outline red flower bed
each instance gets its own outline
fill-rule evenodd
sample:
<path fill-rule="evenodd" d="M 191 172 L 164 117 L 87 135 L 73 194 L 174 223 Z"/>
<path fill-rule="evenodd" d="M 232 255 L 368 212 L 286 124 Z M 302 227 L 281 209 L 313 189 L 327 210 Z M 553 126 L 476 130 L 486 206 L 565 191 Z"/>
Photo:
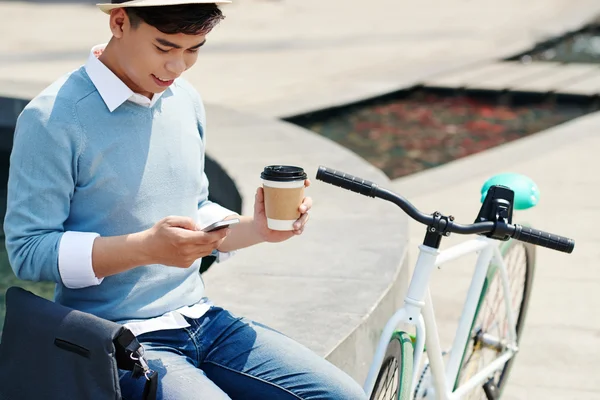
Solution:
<path fill-rule="evenodd" d="M 465 96 L 447 96 L 424 92 L 417 92 L 406 98 L 369 106 L 351 107 L 332 117 L 305 125 L 305 127 L 331 139 L 352 150 L 382 170 L 391 178 L 396 178 L 439 165 L 531 134 L 585 114 L 584 110 L 574 106 L 558 106 L 550 104 L 535 104 L 516 106 L 500 105 L 494 98 L 477 98 Z"/>

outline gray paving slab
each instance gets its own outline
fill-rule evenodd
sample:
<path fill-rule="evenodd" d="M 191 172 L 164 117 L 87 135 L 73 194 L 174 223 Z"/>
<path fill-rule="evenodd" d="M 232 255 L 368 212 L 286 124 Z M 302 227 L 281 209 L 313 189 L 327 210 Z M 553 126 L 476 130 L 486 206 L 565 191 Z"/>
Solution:
<path fill-rule="evenodd" d="M 0 94 L 5 97 L 18 98 L 30 99 L 36 96 L 45 86 L 42 82 L 29 82 L 17 81 L 5 79 L 0 79 Z"/>
<path fill-rule="evenodd" d="M 535 79 L 536 77 L 554 73 L 556 69 L 556 65 L 549 63 L 537 63 L 523 64 L 516 62 L 508 62 L 500 64 L 503 67 L 495 71 L 493 75 L 477 77 L 465 83 L 465 87 L 471 89 L 502 90 L 508 90 L 513 88 L 515 84 L 530 79 Z"/>
<path fill-rule="evenodd" d="M 491 76 L 496 76 L 497 72 L 504 70 L 506 67 L 505 63 L 501 62 L 491 62 L 476 66 L 475 66 L 448 73 L 443 73 L 437 76 L 424 80 L 425 85 L 434 87 L 455 88 L 461 88 L 478 79 L 483 79 L 488 78 Z"/>
<path fill-rule="evenodd" d="M 600 72 L 600 67 L 593 65 L 567 65 L 549 62 L 530 63 L 526 64 L 516 62 L 496 62 L 472 68 L 466 68 L 458 72 L 440 75 L 432 79 L 426 80 L 424 84 L 432 87 L 459 88 L 489 90 L 510 90 L 546 92 L 555 91 L 564 91 L 563 89 L 570 93 L 583 94 L 595 94 L 597 84 L 594 80 L 591 84 L 586 84 L 585 80 L 596 77 L 595 72 Z"/>
<path fill-rule="evenodd" d="M 538 92 L 556 92 L 561 86 L 584 79 L 587 77 L 596 75 L 600 70 L 600 66 L 592 64 L 558 64 L 555 69 L 547 72 L 547 73 L 532 77 L 522 81 L 512 83 L 511 90 Z"/>
<path fill-rule="evenodd" d="M 557 86 L 556 91 L 562 93 L 574 94 L 591 96 L 600 94 L 600 68 L 592 74 L 589 74 L 582 78 L 574 82 L 570 82 Z"/>
<path fill-rule="evenodd" d="M 600 178 L 597 173 L 595 157 L 600 144 L 600 113 L 595 113 L 558 126 L 551 129 L 454 162 L 445 166 L 394 181 L 392 187 L 412 201 L 420 208 L 429 212 L 437 210 L 455 215 L 458 221 L 472 221 L 479 208 L 480 187 L 487 178 L 500 172 L 518 172 L 529 176 L 539 185 L 542 200 L 534 209 L 516 212 L 514 219 L 527 222 L 540 229 L 575 238 L 576 244 L 575 251 L 570 255 L 538 248 L 536 274 L 522 344 L 504 397 L 511 399 L 600 399 L 600 384 L 597 378 L 598 368 L 595 361 L 600 357 L 600 320 L 597 316 L 597 310 L 600 306 L 600 270 L 596 266 L 600 252 L 597 245 L 600 235 L 589 221 L 599 218 L 600 210 L 597 201 Z M 451 343 L 467 288 L 472 276 L 474 258 L 470 257 L 450 264 L 435 272 L 431 285 L 432 294 L 444 347 Z M 411 222 L 411 245 L 415 246 L 421 239 L 421 227 Z M 454 234 L 443 244 L 443 248 L 459 242 L 461 238 Z M 414 261 L 415 252 L 411 250 L 409 258 Z"/>

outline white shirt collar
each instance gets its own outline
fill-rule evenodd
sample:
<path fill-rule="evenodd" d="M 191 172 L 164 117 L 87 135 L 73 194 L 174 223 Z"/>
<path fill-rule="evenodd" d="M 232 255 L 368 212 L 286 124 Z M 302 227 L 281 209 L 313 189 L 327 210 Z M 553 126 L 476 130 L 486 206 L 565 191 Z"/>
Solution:
<path fill-rule="evenodd" d="M 128 100 L 143 106 L 152 107 L 164 92 L 154 94 L 152 100 L 142 95 L 135 93 L 108 68 L 98 58 L 99 54 L 104 50 L 106 44 L 101 44 L 93 47 L 85 65 L 86 72 L 90 78 L 110 111 L 111 112 Z"/>

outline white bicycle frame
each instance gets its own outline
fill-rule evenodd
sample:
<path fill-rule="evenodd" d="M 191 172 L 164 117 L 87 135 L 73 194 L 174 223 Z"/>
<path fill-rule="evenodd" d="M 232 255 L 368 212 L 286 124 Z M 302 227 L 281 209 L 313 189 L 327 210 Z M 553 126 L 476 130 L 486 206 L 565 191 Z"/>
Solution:
<path fill-rule="evenodd" d="M 366 394 L 370 397 L 389 342 L 395 330 L 401 322 L 416 327 L 416 340 L 414 348 L 413 375 L 411 381 L 411 399 L 413 398 L 425 345 L 433 379 L 433 391 L 428 389 L 428 398 L 435 398 L 441 400 L 452 400 L 460 398 L 482 384 L 493 374 L 504 367 L 505 363 L 518 351 L 517 345 L 516 324 L 510 302 L 511 295 L 506 266 L 497 241 L 483 236 L 479 236 L 442 251 L 423 245 L 419 246 L 420 251 L 403 306 L 388 321 L 383 331 L 371 366 L 363 388 Z M 507 348 L 492 362 L 453 391 L 465 348 L 470 337 L 473 319 L 475 315 L 489 266 L 492 260 L 501 275 L 505 305 L 509 327 Z M 429 280 L 436 267 L 471 253 L 479 253 L 474 274 L 470 285 L 452 347 L 447 365 L 444 365 L 437 327 L 429 287 Z"/>

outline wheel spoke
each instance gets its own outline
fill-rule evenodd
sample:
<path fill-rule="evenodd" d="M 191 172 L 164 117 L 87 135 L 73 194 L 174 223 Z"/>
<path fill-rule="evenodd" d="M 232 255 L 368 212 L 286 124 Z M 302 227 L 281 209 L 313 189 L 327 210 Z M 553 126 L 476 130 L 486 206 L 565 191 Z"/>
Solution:
<path fill-rule="evenodd" d="M 508 339 L 509 328 L 501 274 L 498 270 L 488 284 L 486 293 L 473 326 L 472 336 L 467 346 L 459 375 L 458 384 L 459 386 L 467 381 L 480 370 L 494 360 L 501 351 L 501 346 L 484 345 L 480 340 L 484 334 L 490 339 L 501 341 Z M 527 250 L 523 244 L 518 242 L 512 242 L 504 257 L 510 286 L 510 303 L 515 321 L 519 321 L 519 315 L 523 307 L 525 293 L 527 289 L 528 269 L 533 266 L 528 266 Z M 470 393 L 468 398 L 481 399 L 487 399 L 483 390 L 480 386 Z M 494 374 L 494 383 L 498 386 L 502 385 L 501 379 L 504 369 Z M 518 325 L 517 331 L 521 330 Z"/>

